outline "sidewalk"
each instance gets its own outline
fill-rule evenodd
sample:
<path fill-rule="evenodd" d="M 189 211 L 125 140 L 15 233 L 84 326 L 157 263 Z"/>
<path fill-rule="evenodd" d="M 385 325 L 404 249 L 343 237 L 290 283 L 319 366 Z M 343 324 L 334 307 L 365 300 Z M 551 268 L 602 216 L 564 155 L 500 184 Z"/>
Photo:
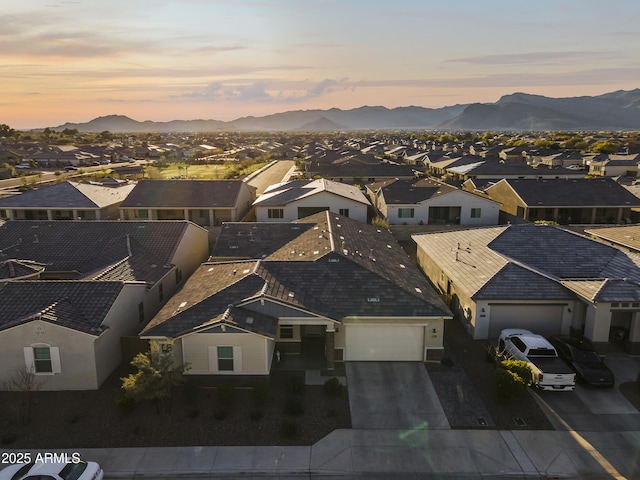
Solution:
<path fill-rule="evenodd" d="M 640 432 L 599 432 L 462 430 L 429 430 L 416 428 L 412 430 L 337 430 L 312 446 L 270 447 L 194 447 L 103 449 L 79 449 L 84 459 L 98 461 L 105 471 L 105 478 L 160 478 L 164 479 L 189 477 L 282 476 L 301 478 L 320 477 L 347 477 L 360 476 L 365 478 L 389 476 L 411 478 L 429 475 L 439 478 L 576 478 L 585 479 L 640 478 L 640 467 L 637 461 Z"/>

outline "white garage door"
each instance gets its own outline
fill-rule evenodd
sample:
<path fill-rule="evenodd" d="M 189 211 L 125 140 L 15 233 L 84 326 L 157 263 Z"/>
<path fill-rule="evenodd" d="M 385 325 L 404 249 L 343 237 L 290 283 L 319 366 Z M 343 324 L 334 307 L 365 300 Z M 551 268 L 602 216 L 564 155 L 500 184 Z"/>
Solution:
<path fill-rule="evenodd" d="M 538 304 L 520 304 L 516 305 L 502 304 L 490 304 L 490 317 L 489 338 L 494 339 L 498 337 L 502 329 L 509 328 L 523 328 L 544 336 L 549 336 L 561 333 L 562 319 L 565 304 L 542 305 Z"/>
<path fill-rule="evenodd" d="M 369 325 L 349 325 L 345 327 L 346 345 L 345 359 L 349 361 L 424 361 L 424 326 L 391 326 Z"/>

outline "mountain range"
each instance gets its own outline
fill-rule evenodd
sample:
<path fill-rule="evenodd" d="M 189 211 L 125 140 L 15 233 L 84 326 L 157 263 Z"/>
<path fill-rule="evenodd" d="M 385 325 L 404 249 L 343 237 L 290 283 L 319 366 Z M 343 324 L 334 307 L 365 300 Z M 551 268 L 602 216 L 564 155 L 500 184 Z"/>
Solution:
<path fill-rule="evenodd" d="M 335 131 L 384 129 L 391 130 L 431 129 L 437 130 L 515 131 L 586 130 L 640 130 L 640 88 L 629 91 L 621 90 L 597 96 L 554 98 L 523 93 L 515 93 L 503 96 L 496 103 L 477 103 L 434 108 L 411 106 L 390 109 L 382 106 L 366 106 L 349 110 L 334 108 L 327 110 L 305 110 L 291 111 L 260 117 L 243 117 L 231 121 L 209 120 L 175 120 L 167 122 L 137 121 L 122 115 L 102 116 L 85 123 L 70 123 L 50 128 L 56 131 L 67 129 L 76 129 L 83 132 L 162 132 L 177 131 L 182 132 L 225 131 Z"/>

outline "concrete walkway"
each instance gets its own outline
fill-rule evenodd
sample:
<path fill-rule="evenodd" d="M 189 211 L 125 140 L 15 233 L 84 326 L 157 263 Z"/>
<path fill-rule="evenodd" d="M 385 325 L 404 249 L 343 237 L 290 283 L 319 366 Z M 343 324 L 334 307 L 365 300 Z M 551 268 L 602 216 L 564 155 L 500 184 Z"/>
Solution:
<path fill-rule="evenodd" d="M 410 430 L 337 430 L 312 446 L 272 447 L 192 447 L 105 449 L 78 449 L 84 458 L 98 461 L 104 469 L 106 478 L 181 478 L 187 476 L 196 478 L 270 476 L 293 478 L 331 477 L 394 478 L 514 478 L 635 479 L 640 478 L 638 451 L 640 432 L 619 432 L 523 431 L 414 429 Z"/>
<path fill-rule="evenodd" d="M 346 370 L 352 425 L 354 429 L 402 429 L 427 428 L 430 430 L 451 428 L 424 365 L 418 362 L 347 362 Z"/>

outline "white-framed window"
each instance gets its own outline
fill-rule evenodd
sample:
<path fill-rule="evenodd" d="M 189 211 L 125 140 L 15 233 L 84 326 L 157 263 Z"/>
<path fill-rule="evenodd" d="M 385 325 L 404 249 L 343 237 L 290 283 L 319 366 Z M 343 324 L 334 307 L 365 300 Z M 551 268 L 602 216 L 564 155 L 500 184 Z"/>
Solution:
<path fill-rule="evenodd" d="M 347 208 L 343 208 L 339 209 L 339 214 L 345 216 L 345 217 L 349 217 L 349 209 Z"/>
<path fill-rule="evenodd" d="M 163 285 L 164 284 L 160 283 L 158 288 L 158 292 L 159 300 L 161 303 L 164 299 Z"/>
<path fill-rule="evenodd" d="M 280 325 L 279 328 L 279 338 L 282 339 L 293 339 L 294 337 L 294 329 L 293 325 Z"/>
<path fill-rule="evenodd" d="M 413 208 L 399 208 L 398 211 L 398 218 L 414 218 L 415 209 Z"/>
<path fill-rule="evenodd" d="M 218 370 L 221 371 L 234 371 L 234 361 L 233 346 L 217 346 Z"/>
<path fill-rule="evenodd" d="M 61 373 L 61 366 L 59 348 L 44 344 L 35 344 L 28 347 L 24 347 L 24 354 L 27 370 L 31 371 L 38 375 L 52 375 L 57 373 Z"/>
<path fill-rule="evenodd" d="M 268 214 L 268 218 L 273 219 L 283 219 L 284 217 L 284 209 L 282 208 L 269 208 L 267 212 Z"/>
<path fill-rule="evenodd" d="M 481 218 L 481 208 L 471 208 L 471 218 Z"/>

